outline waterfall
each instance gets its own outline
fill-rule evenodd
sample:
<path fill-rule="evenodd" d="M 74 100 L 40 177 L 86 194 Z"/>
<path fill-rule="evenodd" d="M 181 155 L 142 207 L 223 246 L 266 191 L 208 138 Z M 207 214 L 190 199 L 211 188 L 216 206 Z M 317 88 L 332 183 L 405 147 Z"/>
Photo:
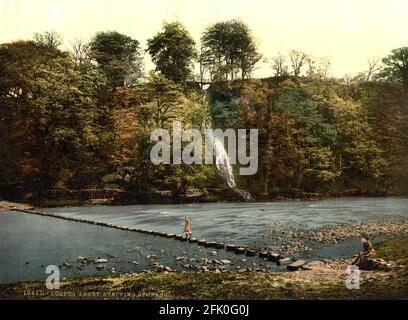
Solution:
<path fill-rule="evenodd" d="M 235 179 L 233 172 L 232 167 L 229 160 L 228 154 L 225 149 L 223 141 L 219 139 L 214 135 L 213 130 L 206 130 L 206 134 L 208 139 L 213 142 L 213 148 L 215 155 L 215 164 L 219 173 L 223 178 L 231 189 L 241 196 L 244 200 L 249 201 L 254 200 L 249 192 L 239 189 L 236 184 Z M 211 129 L 211 125 L 207 124 L 205 129 Z"/>
<path fill-rule="evenodd" d="M 233 171 L 229 161 L 228 155 L 221 141 L 213 135 L 213 140 L 215 156 L 216 166 L 219 172 L 226 182 L 231 189 L 232 189 L 236 188 L 236 184 L 234 174 L 233 176 Z"/>

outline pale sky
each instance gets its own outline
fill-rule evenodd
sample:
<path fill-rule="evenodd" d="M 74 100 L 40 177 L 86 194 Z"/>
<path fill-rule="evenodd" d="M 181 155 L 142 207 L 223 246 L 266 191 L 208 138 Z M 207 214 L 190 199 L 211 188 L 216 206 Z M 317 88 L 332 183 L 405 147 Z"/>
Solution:
<path fill-rule="evenodd" d="M 33 33 L 54 29 L 64 37 L 64 48 L 69 48 L 71 42 L 77 37 L 87 41 L 98 31 L 116 30 L 140 41 L 142 48 L 146 48 L 146 40 L 156 34 L 161 28 L 162 22 L 177 20 L 183 23 L 198 43 L 202 32 L 208 24 L 238 18 L 250 25 L 262 55 L 266 57 L 272 57 L 279 51 L 285 53 L 292 48 L 310 53 L 317 57 L 330 56 L 332 63 L 330 75 L 340 77 L 347 73 L 353 75 L 366 69 L 368 58 L 386 56 L 392 49 L 408 45 L 408 1 L 402 0 L 172 0 L 0 0 L 0 43 L 21 39 L 32 39 Z M 265 77 L 273 75 L 269 64 L 260 63 L 254 77 Z M 150 70 L 153 66 L 146 53 L 146 69 Z"/>

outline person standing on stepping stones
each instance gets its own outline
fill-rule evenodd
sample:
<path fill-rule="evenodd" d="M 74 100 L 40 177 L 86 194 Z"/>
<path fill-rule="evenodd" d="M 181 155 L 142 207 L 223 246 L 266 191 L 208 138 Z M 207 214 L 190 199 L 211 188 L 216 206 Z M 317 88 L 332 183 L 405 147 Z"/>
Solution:
<path fill-rule="evenodd" d="M 191 224 L 191 220 L 187 215 L 185 218 L 185 222 L 184 231 L 187 239 L 191 239 L 192 231 Z"/>

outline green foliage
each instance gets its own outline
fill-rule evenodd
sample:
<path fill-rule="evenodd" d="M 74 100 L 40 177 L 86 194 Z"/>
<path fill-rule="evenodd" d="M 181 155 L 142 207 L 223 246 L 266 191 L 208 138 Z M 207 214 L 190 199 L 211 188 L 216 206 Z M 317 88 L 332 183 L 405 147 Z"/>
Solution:
<path fill-rule="evenodd" d="M 404 85 L 408 87 L 408 47 L 401 47 L 403 48 L 393 49 L 392 53 L 383 59 L 383 64 L 386 66 L 383 68 L 382 75 L 389 80 L 394 80 L 403 81 Z"/>
<path fill-rule="evenodd" d="M 5 181 L 12 185 L 24 185 L 30 188 L 46 189 L 55 186 L 67 177 L 64 170 L 80 169 L 84 166 L 88 166 L 106 156 L 100 152 L 104 145 L 109 142 L 108 126 L 102 120 L 105 109 L 97 104 L 97 87 L 98 79 L 95 74 L 88 74 L 82 70 L 77 69 L 68 55 L 53 48 L 48 48 L 29 42 L 24 42 L 0 47 L 0 69 L 4 70 L 7 80 L 1 84 L 1 108 L 4 113 L 4 117 L 10 121 L 5 129 L 2 139 L 4 150 L 15 150 L 7 154 L 14 169 L 8 168 L 9 178 Z M 16 50 L 21 54 L 13 55 Z M 85 179 L 84 183 L 92 182 Z"/>
<path fill-rule="evenodd" d="M 62 38 L 56 31 L 52 30 L 53 31 L 46 31 L 42 33 L 34 33 L 33 39 L 35 43 L 36 43 L 43 46 L 51 48 L 55 48 L 55 49 L 62 45 Z"/>
<path fill-rule="evenodd" d="M 116 32 L 98 32 L 91 42 L 85 58 L 80 60 L 58 49 L 59 39 L 54 33 L 36 34 L 35 40 L 0 44 L 0 195 L 36 193 L 56 188 L 101 188 L 107 186 L 129 191 L 140 199 L 151 193 L 170 192 L 176 197 L 183 197 L 191 190 L 224 187 L 213 165 L 153 165 L 150 159 L 150 133 L 157 128 L 172 129 L 173 120 L 181 121 L 183 129 L 194 128 L 201 130 L 211 121 L 215 127 L 259 129 L 259 169 L 255 176 L 236 176 L 238 184 L 255 195 L 270 197 L 280 193 L 297 194 L 304 192 L 332 194 L 400 194 L 408 191 L 408 115 L 406 105 L 406 84 L 407 48 L 396 49 L 383 60 L 385 66 L 382 81 L 369 81 L 358 77 L 349 81 L 329 79 L 311 72 L 307 78 L 286 76 L 257 80 L 247 79 L 260 57 L 248 27 L 240 21 L 233 20 L 210 26 L 203 35 L 203 48 L 200 58 L 201 65 L 210 69 L 214 82 L 208 90 L 208 103 L 198 85 L 191 82 L 191 63 L 195 57 L 194 41 L 180 23 L 165 23 L 162 31 L 148 41 L 148 50 L 156 64 L 157 72 L 151 72 L 143 82 L 137 82 L 142 70 L 141 53 L 138 41 Z"/>
<path fill-rule="evenodd" d="M 220 22 L 209 27 L 204 33 L 201 40 L 203 47 L 202 58 L 202 63 L 209 68 L 213 80 L 221 80 L 236 79 L 239 72 L 242 79 L 250 78 L 251 74 L 254 69 L 256 63 L 261 59 L 261 55 L 257 51 L 256 45 L 250 30 L 246 24 L 238 20 L 230 20 L 232 21 Z"/>
<path fill-rule="evenodd" d="M 252 81 L 240 87 L 239 108 L 232 123 L 237 128 L 259 128 L 259 169 L 255 178 L 246 179 L 242 177 L 243 182 L 251 192 L 266 194 L 294 189 L 307 192 L 339 192 L 339 190 L 357 190 L 362 193 L 395 192 L 398 188 L 396 171 L 403 170 L 407 155 L 399 151 L 401 147 L 396 132 L 402 133 L 401 123 L 395 118 L 396 114 L 388 115 L 394 119 L 394 126 L 386 130 L 388 138 L 386 144 L 380 140 L 384 138 L 384 132 L 380 133 L 370 120 L 370 111 L 366 105 L 373 106 L 375 101 L 369 102 L 360 95 L 353 99 L 347 95 L 343 97 L 339 94 L 344 92 L 339 83 L 329 81 L 313 80 L 293 81 L 289 79 L 282 82 Z M 368 88 L 356 91 L 366 94 L 373 94 Z M 375 117 L 380 122 L 383 115 L 378 113 Z M 394 99 L 392 106 L 398 106 L 398 101 Z M 393 150 L 393 154 L 386 154 L 385 150 Z M 220 95 L 225 92 L 225 86 Z M 219 92 L 212 95 L 219 96 Z"/>
<path fill-rule="evenodd" d="M 153 61 L 156 65 L 156 71 L 159 71 L 163 75 L 176 83 L 183 83 L 192 77 L 192 63 L 196 56 L 195 42 L 181 23 L 177 22 L 163 24 L 163 31 L 158 33 L 152 38 L 147 41 L 148 46 L 147 50 L 151 56 Z"/>
<path fill-rule="evenodd" d="M 90 43 L 90 56 L 96 61 L 103 72 L 109 80 L 112 86 L 116 88 L 125 85 L 133 84 L 140 78 L 143 67 L 142 56 L 140 46 L 138 41 L 128 36 L 119 33 L 115 31 L 111 31 L 107 32 L 100 32 L 96 34 Z"/>

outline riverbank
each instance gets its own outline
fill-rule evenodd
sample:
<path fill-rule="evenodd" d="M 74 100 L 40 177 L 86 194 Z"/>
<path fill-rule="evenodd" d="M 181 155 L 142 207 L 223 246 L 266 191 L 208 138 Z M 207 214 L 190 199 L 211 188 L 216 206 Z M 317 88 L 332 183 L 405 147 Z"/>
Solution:
<path fill-rule="evenodd" d="M 87 199 L 63 198 L 39 198 L 31 199 L 17 203 L 5 200 L 0 200 L 0 212 L 15 209 L 20 209 L 24 210 L 36 208 L 80 207 L 101 206 L 150 205 L 166 205 L 189 204 L 235 203 L 238 202 L 249 202 L 237 197 L 236 193 L 227 190 L 228 196 L 221 192 L 217 194 L 211 194 L 195 196 L 191 196 L 180 198 L 176 198 L 166 194 L 159 194 L 152 197 L 144 197 L 140 198 L 136 197 L 132 199 L 128 198 L 108 199 L 103 198 Z M 347 194 L 325 194 L 309 193 L 283 194 L 279 193 L 267 197 L 258 195 L 249 203 L 276 202 L 283 202 L 314 201 L 346 198 L 359 198 L 363 196 L 370 198 L 381 198 L 385 197 L 404 198 L 408 197 L 404 195 L 399 195 Z"/>
<path fill-rule="evenodd" d="M 292 272 L 280 273 L 251 271 L 247 272 L 230 272 L 224 273 L 202 272 L 166 272 L 151 274 L 138 274 L 96 277 L 62 280 L 60 290 L 54 291 L 46 290 L 43 282 L 34 282 L 5 285 L 0 285 L 0 297 L 4 299 L 14 298 L 19 299 L 169 299 L 403 299 L 408 298 L 408 237 L 402 237 L 382 242 L 375 246 L 378 257 L 398 266 L 387 271 L 376 270 L 370 271 L 361 271 L 360 278 L 360 289 L 348 290 L 344 284 L 347 276 L 346 269 L 352 260 L 340 261 L 328 261 L 316 263 L 313 267 Z"/>
<path fill-rule="evenodd" d="M 18 203 L 0 200 L 0 212 L 2 212 L 14 210 L 30 210 L 34 209 L 34 206 L 27 204 Z"/>

